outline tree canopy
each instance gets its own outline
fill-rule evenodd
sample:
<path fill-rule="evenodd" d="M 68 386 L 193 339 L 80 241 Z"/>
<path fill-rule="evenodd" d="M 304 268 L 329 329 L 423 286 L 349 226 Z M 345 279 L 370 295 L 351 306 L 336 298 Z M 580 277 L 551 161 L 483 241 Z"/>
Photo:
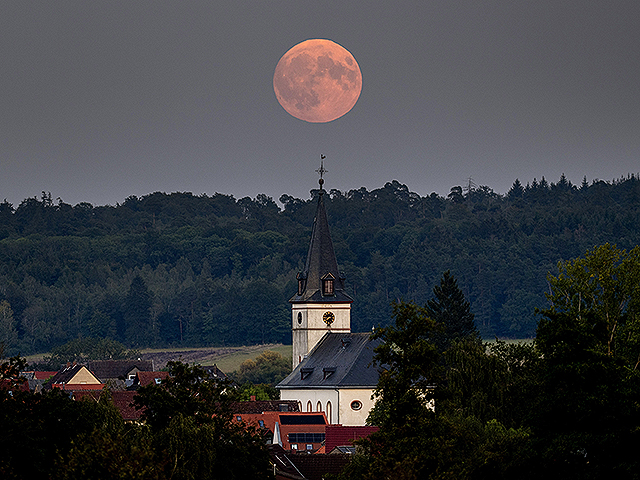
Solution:
<path fill-rule="evenodd" d="M 304 267 L 318 192 L 313 190 L 309 199 L 298 199 L 283 194 L 280 206 L 266 195 L 237 199 L 230 195 L 195 195 L 183 192 L 131 196 L 115 206 L 69 205 L 47 193 L 15 205 L 0 202 L 0 335 L 11 354 L 44 352 L 79 337 L 112 338 L 128 347 L 197 346 L 291 342 L 288 301 L 296 290 L 296 273 Z M 448 269 L 469 303 L 482 338 L 526 338 L 535 336 L 537 321 L 535 309 L 545 308 L 546 275 L 560 261 L 577 257 L 586 250 L 608 242 L 629 250 L 640 243 L 640 181 L 636 175 L 610 182 L 596 181 L 575 186 L 562 177 L 555 183 L 546 180 L 516 181 L 508 194 L 498 195 L 485 185 L 452 189 L 453 195 L 418 195 L 394 180 L 377 189 L 329 190 L 325 203 L 340 269 L 345 273 L 348 292 L 353 298 L 353 331 L 365 331 L 390 325 L 392 299 L 407 299 L 423 306 L 431 297 L 431 288 Z"/>
<path fill-rule="evenodd" d="M 639 246 L 629 251 L 605 244 L 590 250 L 582 257 L 560 263 L 558 275 L 549 275 L 549 307 L 543 309 L 535 343 L 480 343 L 472 336 L 451 341 L 447 349 L 442 353 L 431 340 L 439 331 L 438 324 L 428 317 L 425 309 L 414 304 L 395 304 L 395 325 L 381 330 L 377 335 L 385 341 L 377 351 L 377 358 L 388 369 L 381 376 L 376 394 L 380 399 L 369 420 L 381 429 L 359 443 L 362 448 L 340 477 L 346 479 L 398 478 L 417 479 L 534 479 L 547 477 L 576 479 L 637 478 L 639 463 L 636 450 L 640 440 L 640 374 L 638 370 L 636 333 L 640 304 L 638 300 L 640 267 Z M 424 399 L 435 398 L 435 410 L 425 408 Z"/>

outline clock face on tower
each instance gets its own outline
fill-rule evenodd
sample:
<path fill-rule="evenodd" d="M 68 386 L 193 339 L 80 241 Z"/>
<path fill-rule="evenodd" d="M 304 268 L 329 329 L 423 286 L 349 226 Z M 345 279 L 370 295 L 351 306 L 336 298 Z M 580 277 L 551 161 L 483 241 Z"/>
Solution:
<path fill-rule="evenodd" d="M 333 313 L 328 311 L 323 314 L 323 320 L 327 326 L 331 326 L 335 319 L 335 317 Z"/>

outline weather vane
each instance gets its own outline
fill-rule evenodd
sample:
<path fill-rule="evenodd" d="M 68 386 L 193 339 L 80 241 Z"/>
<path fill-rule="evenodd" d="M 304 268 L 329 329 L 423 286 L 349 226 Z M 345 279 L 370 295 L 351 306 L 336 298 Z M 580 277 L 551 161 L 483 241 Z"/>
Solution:
<path fill-rule="evenodd" d="M 323 165 L 323 161 L 326 157 L 325 155 L 321 154 L 321 167 L 315 171 L 320 175 L 319 183 L 321 192 L 323 189 L 323 183 L 324 185 L 323 175 L 329 171 L 325 169 Z"/>

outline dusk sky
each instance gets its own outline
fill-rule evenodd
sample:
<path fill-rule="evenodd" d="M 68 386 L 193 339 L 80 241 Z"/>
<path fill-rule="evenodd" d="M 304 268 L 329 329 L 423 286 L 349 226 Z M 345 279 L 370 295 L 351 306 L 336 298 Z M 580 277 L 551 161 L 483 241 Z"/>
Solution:
<path fill-rule="evenodd" d="M 345 191 L 362 187 L 374 190 L 395 179 L 422 195 L 447 194 L 452 186 L 472 181 L 505 194 L 517 177 L 524 184 L 536 178 L 556 182 L 563 172 L 571 182 L 610 180 L 640 172 L 640 1 L 543 0 L 327 1 L 224 1 L 202 0 L 50 1 L 4 1 L 0 5 L 0 196 L 14 204 L 45 191 L 69 204 L 88 202 L 98 205 L 122 203 L 128 195 L 142 196 L 156 191 L 231 194 L 238 198 L 264 193 L 277 200 L 283 192 L 304 199 L 316 185 L 321 153 L 326 155 L 326 187 Z M 294 45 L 311 38 L 329 38 L 351 52 L 361 68 L 363 90 L 351 112 L 328 124 L 307 123 L 291 116 L 278 104 L 273 89 L 273 73 L 280 57 Z"/>

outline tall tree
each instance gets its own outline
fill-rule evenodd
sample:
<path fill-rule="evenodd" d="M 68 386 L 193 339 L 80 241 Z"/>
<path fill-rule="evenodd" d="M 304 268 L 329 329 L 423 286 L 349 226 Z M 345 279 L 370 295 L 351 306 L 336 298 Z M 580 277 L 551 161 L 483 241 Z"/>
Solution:
<path fill-rule="evenodd" d="M 590 251 L 582 258 L 560 263 L 558 276 L 549 275 L 551 291 L 548 297 L 552 305 L 543 310 L 536 341 L 544 360 L 543 402 L 533 425 L 537 430 L 544 446 L 544 458 L 548 463 L 566 471 L 557 473 L 571 475 L 575 478 L 601 478 L 606 475 L 613 475 L 617 478 L 632 478 L 640 467 L 634 445 L 640 444 L 640 372 L 640 246 L 627 252 L 607 243 Z"/>
<path fill-rule="evenodd" d="M 126 327 L 125 332 L 125 343 L 136 346 L 148 346 L 153 342 L 154 338 L 153 326 L 151 320 L 151 308 L 152 304 L 151 295 L 144 280 L 137 274 L 132 281 L 124 305 L 124 319 Z"/>
<path fill-rule="evenodd" d="M 426 311 L 430 318 L 443 325 L 443 331 L 435 335 L 434 339 L 440 351 L 447 350 L 453 342 L 463 339 L 468 339 L 480 341 L 480 337 L 474 322 L 474 316 L 471 312 L 470 306 L 452 274 L 447 270 L 443 275 L 439 284 L 433 288 L 434 298 L 427 301 Z"/>
<path fill-rule="evenodd" d="M 160 458 L 166 459 L 165 471 L 168 478 L 187 479 L 270 479 L 268 455 L 262 434 L 245 425 L 232 422 L 230 383 L 209 378 L 203 368 L 176 362 L 169 362 L 170 377 L 158 385 L 153 384 L 140 389 L 133 402 L 143 410 L 143 417 L 151 429 L 156 450 L 161 452 Z"/>

